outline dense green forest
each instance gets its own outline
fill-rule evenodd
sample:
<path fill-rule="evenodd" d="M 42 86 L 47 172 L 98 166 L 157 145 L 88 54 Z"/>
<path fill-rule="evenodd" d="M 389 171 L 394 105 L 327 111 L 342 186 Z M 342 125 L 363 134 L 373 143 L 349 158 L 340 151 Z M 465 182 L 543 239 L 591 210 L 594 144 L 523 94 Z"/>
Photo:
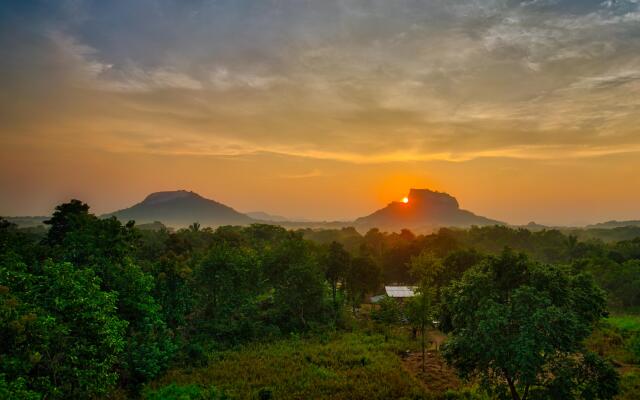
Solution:
<path fill-rule="evenodd" d="M 36 399 L 146 398 L 151 399 L 285 398 L 389 398 L 632 399 L 640 394 L 640 323 L 640 239 L 610 242 L 547 230 L 536 232 L 499 226 L 463 230 L 443 229 L 434 234 L 417 236 L 409 231 L 386 233 L 373 229 L 361 236 L 355 229 L 290 231 L 274 225 L 204 228 L 197 223 L 175 232 L 165 229 L 140 229 L 132 222 L 123 225 L 114 218 L 101 219 L 90 213 L 88 205 L 76 200 L 58 206 L 44 230 L 22 229 L 0 218 L 0 398 Z M 425 340 L 437 330 L 445 339 L 437 352 L 461 384 L 438 392 L 430 387 L 426 358 L 436 357 Z M 387 298 L 373 307 L 368 297 L 382 293 L 384 284 L 415 285 L 417 296 L 402 304 Z M 418 373 L 398 367 L 419 354 Z"/>

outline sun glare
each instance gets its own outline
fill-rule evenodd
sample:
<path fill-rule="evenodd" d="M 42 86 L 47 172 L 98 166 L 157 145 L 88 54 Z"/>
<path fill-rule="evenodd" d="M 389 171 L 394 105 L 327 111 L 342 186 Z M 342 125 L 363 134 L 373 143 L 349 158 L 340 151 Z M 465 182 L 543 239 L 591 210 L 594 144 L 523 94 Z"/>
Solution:
<path fill-rule="evenodd" d="M 409 201 L 408 197 L 404 197 L 402 200 L 403 203 L 407 204 Z"/>

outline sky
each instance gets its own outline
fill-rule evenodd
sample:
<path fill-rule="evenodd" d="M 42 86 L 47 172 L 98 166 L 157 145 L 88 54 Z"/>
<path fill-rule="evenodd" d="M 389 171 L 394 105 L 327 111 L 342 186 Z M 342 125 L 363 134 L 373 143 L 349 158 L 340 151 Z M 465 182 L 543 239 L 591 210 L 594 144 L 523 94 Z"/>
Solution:
<path fill-rule="evenodd" d="M 175 0 L 99 1 L 67 0 L 31 1 L 9 0 L 0 2 L 0 215 L 48 215 L 56 204 L 74 197 L 89 203 L 96 214 L 128 207 L 155 191 L 189 189 L 243 211 L 262 211 L 293 217 L 332 220 L 363 216 L 405 196 L 411 187 L 445 191 L 456 197 L 465 209 L 510 223 L 583 224 L 612 219 L 640 219 L 640 0 L 427 0 L 290 0 Z"/>

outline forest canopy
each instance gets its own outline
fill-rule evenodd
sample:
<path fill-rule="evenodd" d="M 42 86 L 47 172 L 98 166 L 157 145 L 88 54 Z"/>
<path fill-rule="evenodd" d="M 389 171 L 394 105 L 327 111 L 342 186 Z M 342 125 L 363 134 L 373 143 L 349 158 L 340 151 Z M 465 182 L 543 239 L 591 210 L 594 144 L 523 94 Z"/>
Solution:
<path fill-rule="evenodd" d="M 58 206 L 46 223 L 48 230 L 22 229 L 0 218 L 0 395 L 18 399 L 95 398 L 119 390 L 137 397 L 146 385 L 163 375 L 169 368 L 207 365 L 209 353 L 244 344 L 277 340 L 295 335 L 355 329 L 349 321 L 373 295 L 382 293 L 384 285 L 401 284 L 419 287 L 420 303 L 406 305 L 407 314 L 387 299 L 373 317 L 386 326 L 407 323 L 423 327 L 434 319 L 450 337 L 443 353 L 463 378 L 479 377 L 488 393 L 510 392 L 514 399 L 525 399 L 529 393 L 560 393 L 581 398 L 611 398 L 618 392 L 618 377 L 607 360 L 587 350 L 583 343 L 609 309 L 632 309 L 640 306 L 640 239 L 610 243 L 594 240 L 582 241 L 554 230 L 536 232 L 499 226 L 463 230 L 443 229 L 431 235 L 416 235 L 407 230 L 390 234 L 373 229 L 363 235 L 350 228 L 322 231 L 285 229 L 274 225 L 257 224 L 246 227 L 223 226 L 214 230 L 195 223 L 185 230 L 139 229 L 133 221 L 123 224 L 114 218 L 99 218 L 91 213 L 88 205 L 76 200 Z"/>

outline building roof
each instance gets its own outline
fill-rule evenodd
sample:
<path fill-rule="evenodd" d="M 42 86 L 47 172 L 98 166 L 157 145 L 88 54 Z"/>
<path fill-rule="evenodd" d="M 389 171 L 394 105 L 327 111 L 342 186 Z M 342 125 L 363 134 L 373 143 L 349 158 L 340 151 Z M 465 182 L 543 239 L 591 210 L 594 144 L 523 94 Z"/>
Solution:
<path fill-rule="evenodd" d="M 385 286 L 385 291 L 388 296 L 394 298 L 405 298 L 414 297 L 415 293 L 414 294 L 415 287 L 405 286 Z"/>
<path fill-rule="evenodd" d="M 378 296 L 373 296 L 370 298 L 370 302 L 373 304 L 376 304 L 383 300 L 386 296 L 387 295 L 376 295 Z"/>

